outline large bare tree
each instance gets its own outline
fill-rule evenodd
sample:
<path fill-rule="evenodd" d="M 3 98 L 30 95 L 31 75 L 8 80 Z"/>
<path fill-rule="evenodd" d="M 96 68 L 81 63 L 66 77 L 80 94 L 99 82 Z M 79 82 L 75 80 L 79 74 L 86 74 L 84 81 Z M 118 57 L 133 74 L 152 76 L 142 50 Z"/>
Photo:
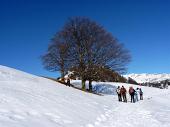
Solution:
<path fill-rule="evenodd" d="M 81 78 L 82 82 L 82 89 L 85 89 L 85 81 L 89 79 L 90 86 L 92 81 L 96 81 L 100 80 L 101 77 L 104 69 L 102 69 L 106 67 L 113 71 L 118 73 L 122 73 L 126 72 L 126 69 L 127 65 L 130 61 L 130 55 L 129 53 L 124 47 L 116 38 L 112 36 L 112 34 L 106 31 L 102 26 L 95 22 L 87 18 L 81 17 L 73 17 L 75 18 L 70 18 L 66 23 L 63 28 L 54 38 L 58 37 L 60 41 L 56 41 L 51 42 L 57 44 L 61 44 L 61 42 L 67 47 L 64 54 L 68 55 L 63 57 L 61 52 L 56 52 L 56 57 L 60 56 L 60 60 L 62 60 L 62 57 L 65 59 L 64 65 L 70 70 L 74 72 L 77 76 Z M 52 61 L 44 59 L 45 66 L 47 61 L 51 61 L 49 62 L 47 62 L 47 65 L 51 65 L 51 62 L 55 65 L 59 65 L 61 70 L 61 65 L 56 62 L 53 59 Z M 59 49 L 61 50 L 58 45 L 52 45 L 48 47 L 54 47 L 54 49 Z M 50 54 L 51 51 L 45 55 L 45 59 L 47 54 Z M 50 66 L 48 67 L 51 68 Z"/>

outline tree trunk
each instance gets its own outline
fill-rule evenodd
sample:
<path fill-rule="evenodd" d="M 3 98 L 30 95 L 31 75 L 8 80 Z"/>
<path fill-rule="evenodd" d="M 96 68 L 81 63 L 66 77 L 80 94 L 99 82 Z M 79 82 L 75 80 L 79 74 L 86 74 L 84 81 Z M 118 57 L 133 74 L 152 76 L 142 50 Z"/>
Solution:
<path fill-rule="evenodd" d="M 93 81 L 89 80 L 89 91 L 92 92 L 92 82 Z"/>
<path fill-rule="evenodd" d="M 82 90 L 86 90 L 86 87 L 85 82 L 87 81 L 83 80 L 82 81 Z"/>
<path fill-rule="evenodd" d="M 61 74 L 61 78 L 64 78 L 65 74 L 64 63 L 64 61 L 61 66 L 61 71 L 60 69 Z"/>
<path fill-rule="evenodd" d="M 64 76 L 64 71 L 61 71 L 61 78 L 64 78 L 65 74 Z"/>

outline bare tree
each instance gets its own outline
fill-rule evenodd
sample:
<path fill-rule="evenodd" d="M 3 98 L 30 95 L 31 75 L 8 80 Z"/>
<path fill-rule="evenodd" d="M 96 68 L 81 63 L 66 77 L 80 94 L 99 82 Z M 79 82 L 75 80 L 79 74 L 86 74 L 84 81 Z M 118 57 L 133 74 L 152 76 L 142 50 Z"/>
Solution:
<path fill-rule="evenodd" d="M 71 48 L 70 46 L 72 57 L 73 55 L 74 61 L 74 68 L 77 75 L 81 77 L 82 81 L 82 87 L 84 90 L 85 86 L 85 81 L 89 79 L 89 84 L 91 87 L 91 82 L 94 81 L 98 80 L 103 77 L 98 77 L 101 75 L 103 68 L 107 67 L 115 72 L 121 73 L 125 73 L 126 71 L 126 66 L 130 61 L 130 55 L 128 51 L 124 48 L 123 44 L 119 43 L 117 39 L 114 37 L 108 32 L 100 25 L 93 21 L 87 18 L 83 18 L 77 17 L 69 20 L 66 24 L 64 28 L 65 34 L 70 40 Z"/>
<path fill-rule="evenodd" d="M 130 61 L 130 57 L 129 53 L 124 47 L 121 43 L 119 43 L 117 39 L 110 34 L 112 33 L 107 32 L 103 27 L 95 22 L 90 20 L 91 19 L 80 17 L 73 17 L 75 18 L 70 18 L 66 23 L 61 31 L 57 34 L 56 33 L 55 45 L 48 46 L 51 48 L 55 47 L 54 50 L 49 50 L 48 55 L 51 55 L 51 51 L 56 53 L 52 53 L 53 57 L 45 55 L 44 60 L 45 65 L 46 65 L 47 69 L 51 70 L 56 70 L 56 66 L 58 65 L 62 71 L 61 61 L 65 61 L 64 62 L 65 67 L 74 72 L 77 76 L 81 78 L 82 82 L 82 89 L 85 89 L 85 81 L 89 79 L 90 87 L 91 89 L 91 85 L 92 81 L 96 81 L 100 80 L 103 73 L 104 68 L 106 67 L 113 71 L 118 73 L 122 73 L 126 72 L 126 66 Z M 61 44 L 61 42 L 67 47 L 66 52 L 62 53 L 57 51 L 62 49 L 57 45 L 56 47 L 56 44 Z M 46 59 L 47 56 L 47 61 Z M 50 62 L 45 62 L 48 61 Z"/>

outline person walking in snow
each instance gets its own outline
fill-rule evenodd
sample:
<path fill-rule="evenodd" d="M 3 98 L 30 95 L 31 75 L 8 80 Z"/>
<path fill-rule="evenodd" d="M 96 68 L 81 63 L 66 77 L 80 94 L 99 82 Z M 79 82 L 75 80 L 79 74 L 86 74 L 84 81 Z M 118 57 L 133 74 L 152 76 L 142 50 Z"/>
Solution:
<path fill-rule="evenodd" d="M 139 88 L 136 88 L 135 93 L 135 102 L 139 101 L 139 100 L 138 96 L 140 91 L 139 92 Z"/>
<path fill-rule="evenodd" d="M 133 87 L 131 87 L 129 88 L 129 92 L 131 99 L 131 103 L 135 103 L 134 95 L 135 93 L 135 89 L 134 91 Z"/>
<path fill-rule="evenodd" d="M 134 102 L 137 102 L 138 100 L 138 95 L 136 90 L 134 90 Z"/>
<path fill-rule="evenodd" d="M 66 86 L 70 86 L 68 87 L 72 86 L 70 84 L 70 79 L 68 77 L 67 81 Z"/>
<path fill-rule="evenodd" d="M 143 100 L 143 92 L 141 88 L 139 89 L 140 99 L 141 100 Z"/>
<path fill-rule="evenodd" d="M 124 86 L 122 86 L 120 91 L 123 98 L 123 101 L 126 102 L 127 102 L 126 92 L 126 88 L 125 90 Z"/>
<path fill-rule="evenodd" d="M 121 92 L 120 86 L 118 86 L 116 90 L 118 96 L 118 100 L 121 101 L 122 101 Z"/>

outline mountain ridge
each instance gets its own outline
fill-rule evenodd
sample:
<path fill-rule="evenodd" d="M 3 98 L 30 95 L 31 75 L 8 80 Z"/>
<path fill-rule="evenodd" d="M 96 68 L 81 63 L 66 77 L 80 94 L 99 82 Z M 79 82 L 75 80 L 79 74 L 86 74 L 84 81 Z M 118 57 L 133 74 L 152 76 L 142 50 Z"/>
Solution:
<path fill-rule="evenodd" d="M 150 82 L 151 83 L 156 82 L 160 82 L 166 80 L 170 80 L 170 74 L 166 73 L 152 73 L 154 74 L 148 73 L 144 73 L 138 74 L 132 73 L 130 74 L 124 75 L 124 77 L 128 78 L 129 77 L 133 79 L 139 83 L 146 83 Z"/>

